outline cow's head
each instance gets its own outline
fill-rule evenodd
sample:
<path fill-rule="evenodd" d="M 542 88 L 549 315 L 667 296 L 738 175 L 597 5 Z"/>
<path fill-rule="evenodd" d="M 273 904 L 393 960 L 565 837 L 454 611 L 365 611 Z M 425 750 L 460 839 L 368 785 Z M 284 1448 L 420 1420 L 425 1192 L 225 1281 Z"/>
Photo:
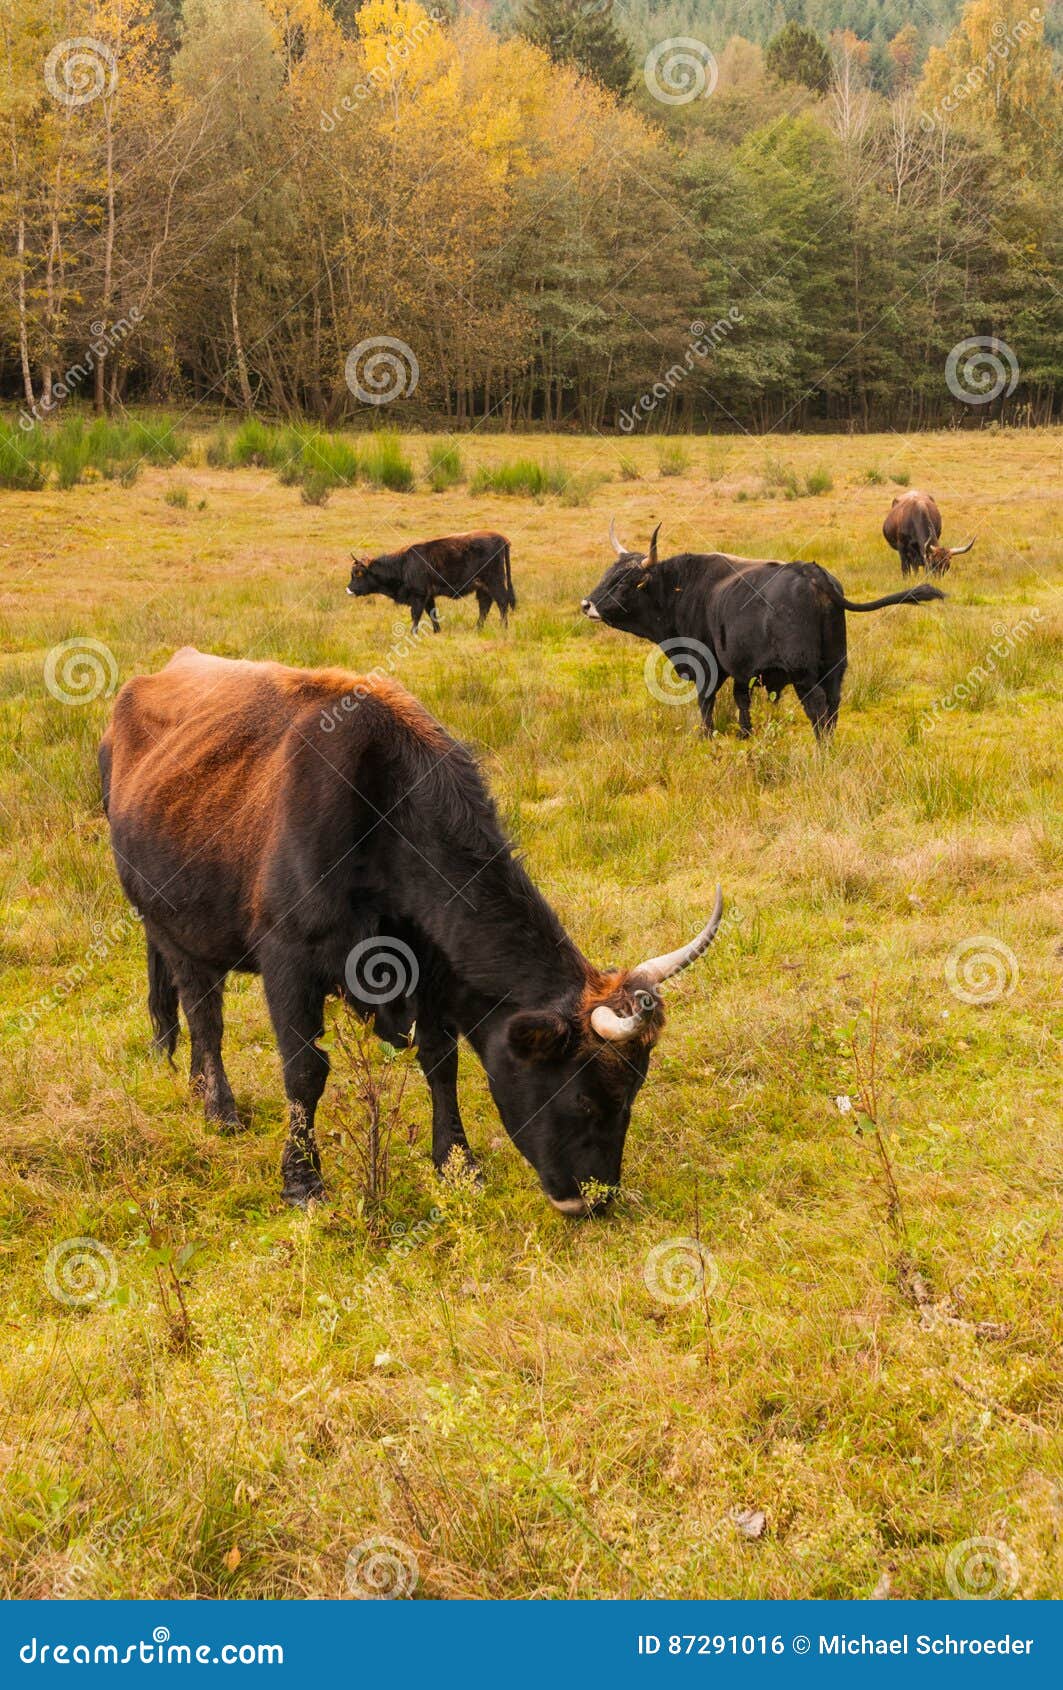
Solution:
<path fill-rule="evenodd" d="M 352 553 L 352 570 L 347 592 L 351 596 L 366 596 L 379 590 L 378 585 L 373 577 L 373 564 L 371 560 L 363 559 Z"/>
<path fill-rule="evenodd" d="M 924 566 L 928 574 L 943 574 L 948 572 L 953 557 L 970 551 L 974 543 L 974 537 L 966 545 L 956 548 L 947 547 L 936 543 L 931 537 L 924 544 L 923 555 Z"/>
<path fill-rule="evenodd" d="M 541 1009 L 523 1009 L 499 1021 L 486 1038 L 482 1054 L 495 1103 L 508 1133 L 536 1171 L 546 1195 L 557 1210 L 572 1216 L 585 1215 L 619 1184 L 625 1141 L 634 1100 L 646 1077 L 651 1053 L 664 1023 L 661 986 L 702 955 L 714 939 L 724 908 L 719 887 L 712 918 L 696 938 L 676 951 L 646 961 L 633 969 L 589 974 L 584 989 Z"/>
<path fill-rule="evenodd" d="M 660 606 L 651 572 L 658 561 L 657 542 L 660 524 L 654 531 L 647 554 L 628 551 L 616 536 L 615 524 L 610 522 L 610 540 L 618 556 L 589 596 L 580 602 L 583 614 L 593 620 L 599 620 L 616 629 L 653 641 L 669 631 L 661 626 Z"/>

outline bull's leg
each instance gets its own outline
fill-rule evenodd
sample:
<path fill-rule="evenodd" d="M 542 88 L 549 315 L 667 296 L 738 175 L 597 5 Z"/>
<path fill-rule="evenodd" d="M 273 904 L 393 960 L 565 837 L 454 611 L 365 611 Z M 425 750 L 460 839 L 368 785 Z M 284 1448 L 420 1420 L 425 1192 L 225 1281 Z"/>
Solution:
<path fill-rule="evenodd" d="M 288 1134 L 281 1161 L 284 1200 L 301 1207 L 311 1199 L 322 1198 L 324 1191 L 314 1127 L 316 1108 L 328 1078 L 329 1058 L 316 1042 L 322 1035 L 325 990 L 309 961 L 296 954 L 282 957 L 278 949 L 260 957 L 267 1002 L 282 1059 L 285 1091 L 290 1105 Z"/>
<path fill-rule="evenodd" d="M 432 624 L 433 632 L 437 634 L 440 630 L 440 624 L 437 612 L 436 602 L 433 597 L 427 601 L 426 607 Z"/>
<path fill-rule="evenodd" d="M 827 711 L 824 732 L 832 733 L 835 729 L 839 712 L 841 695 L 845 669 L 845 664 L 833 670 L 821 680 L 821 686 L 826 699 Z"/>
<path fill-rule="evenodd" d="M 818 740 L 828 733 L 833 724 L 830 719 L 830 710 L 826 693 L 817 679 L 811 676 L 793 677 L 793 685 Z"/>
<path fill-rule="evenodd" d="M 493 601 L 489 592 L 478 587 L 475 589 L 479 612 L 477 623 L 477 628 L 482 630 Z M 505 616 L 503 611 L 503 621 Z"/>
<path fill-rule="evenodd" d="M 703 733 L 707 736 L 711 736 L 714 730 L 714 715 L 715 697 L 720 688 L 721 679 L 717 676 L 706 680 L 703 685 L 699 685 L 698 694 L 698 701 Z"/>
<path fill-rule="evenodd" d="M 435 1169 L 441 1173 L 455 1149 L 468 1166 L 476 1168 L 476 1160 L 468 1144 L 460 1113 L 457 1094 L 458 1042 L 453 1028 L 422 1013 L 417 1025 L 417 1056 L 430 1090 L 433 1111 L 432 1132 L 432 1157 Z"/>
<path fill-rule="evenodd" d="M 733 682 L 733 691 L 739 719 L 739 736 L 744 739 L 750 737 L 752 732 L 751 715 L 750 684 L 748 680 L 744 681 L 735 678 Z"/>
<path fill-rule="evenodd" d="M 422 597 L 412 597 L 410 601 L 410 609 L 413 632 L 417 634 L 420 621 L 426 607 L 426 600 Z"/>
<path fill-rule="evenodd" d="M 225 977 L 185 958 L 171 956 L 168 960 L 189 1029 L 191 1044 L 190 1079 L 192 1090 L 202 1097 L 206 1118 L 232 1128 L 240 1125 L 236 1104 L 222 1061 L 223 1016 L 222 1002 Z"/>

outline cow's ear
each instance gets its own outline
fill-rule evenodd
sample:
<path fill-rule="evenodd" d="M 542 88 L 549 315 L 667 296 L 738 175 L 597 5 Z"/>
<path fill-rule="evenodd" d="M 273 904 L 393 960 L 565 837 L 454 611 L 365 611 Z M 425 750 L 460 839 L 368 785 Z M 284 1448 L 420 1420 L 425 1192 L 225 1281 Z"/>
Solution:
<path fill-rule="evenodd" d="M 574 1042 L 575 1028 L 561 1013 L 550 1010 L 524 1010 L 516 1013 L 509 1020 L 506 1031 L 510 1049 L 518 1057 L 526 1061 L 540 1063 L 561 1060 Z"/>

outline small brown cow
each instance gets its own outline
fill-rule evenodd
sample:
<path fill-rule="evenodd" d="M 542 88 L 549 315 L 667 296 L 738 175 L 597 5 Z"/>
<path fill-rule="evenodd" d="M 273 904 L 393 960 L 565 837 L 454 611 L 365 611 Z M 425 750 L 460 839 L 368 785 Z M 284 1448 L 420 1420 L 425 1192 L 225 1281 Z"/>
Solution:
<path fill-rule="evenodd" d="M 900 556 L 903 576 L 924 568 L 928 574 L 943 574 L 949 571 L 952 557 L 968 552 L 974 544 L 973 538 L 965 545 L 954 549 L 939 544 L 943 520 L 933 496 L 917 490 L 910 490 L 894 500 L 883 525 L 883 534 L 887 542 Z"/>

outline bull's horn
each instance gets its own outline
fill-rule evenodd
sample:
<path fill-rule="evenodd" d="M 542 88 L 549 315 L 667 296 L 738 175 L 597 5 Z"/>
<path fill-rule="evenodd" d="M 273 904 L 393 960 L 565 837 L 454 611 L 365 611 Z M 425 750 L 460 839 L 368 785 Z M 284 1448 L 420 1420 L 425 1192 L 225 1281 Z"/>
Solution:
<path fill-rule="evenodd" d="M 935 543 L 934 536 L 931 535 L 925 540 L 923 548 L 923 554 L 924 560 L 928 557 L 934 547 Z"/>
<path fill-rule="evenodd" d="M 626 552 L 626 548 L 622 545 L 617 536 L 615 525 L 615 518 L 610 518 L 609 537 L 617 556 L 624 556 Z"/>
<path fill-rule="evenodd" d="M 961 555 L 970 551 L 974 543 L 974 537 L 965 545 L 957 548 L 949 548 L 950 556 Z"/>
<path fill-rule="evenodd" d="M 648 568 L 653 566 L 658 562 L 657 547 L 657 540 L 662 524 L 659 523 L 655 529 L 652 536 L 648 553 L 644 562 L 644 567 Z"/>
<path fill-rule="evenodd" d="M 716 935 L 722 917 L 723 907 L 722 890 L 718 885 L 713 913 L 704 929 L 688 944 L 672 952 L 646 961 L 632 971 L 632 979 L 654 988 L 689 966 L 706 951 Z"/>
<path fill-rule="evenodd" d="M 592 1011 L 590 1019 L 593 1030 L 604 1040 L 610 1042 L 624 1042 L 634 1037 L 639 1031 L 648 1015 L 637 1013 L 627 1016 L 622 1016 L 606 1005 L 598 1005 Z"/>

